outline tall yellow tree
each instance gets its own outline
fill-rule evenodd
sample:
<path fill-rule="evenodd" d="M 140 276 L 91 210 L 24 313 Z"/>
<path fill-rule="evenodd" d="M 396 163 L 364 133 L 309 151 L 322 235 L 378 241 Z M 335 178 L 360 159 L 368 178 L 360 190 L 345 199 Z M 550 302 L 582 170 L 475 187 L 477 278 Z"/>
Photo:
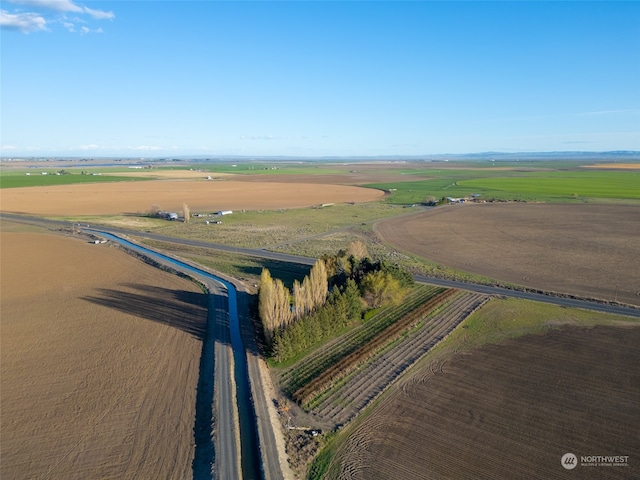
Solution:
<path fill-rule="evenodd" d="M 190 218 L 190 211 L 189 206 L 185 203 L 183 203 L 183 212 L 184 222 L 187 223 L 189 222 Z"/>
<path fill-rule="evenodd" d="M 270 342 L 275 326 L 275 302 L 274 283 L 268 269 L 263 268 L 260 278 L 259 295 L 259 313 L 266 339 Z"/>
<path fill-rule="evenodd" d="M 263 326 L 266 339 L 270 342 L 275 332 L 290 323 L 293 317 L 290 304 L 289 291 L 280 279 L 273 279 L 268 269 L 264 268 L 261 273 L 259 292 L 259 313 Z"/>
<path fill-rule="evenodd" d="M 289 325 L 293 317 L 293 314 L 291 310 L 290 298 L 289 291 L 280 279 L 275 279 L 274 284 L 275 310 L 275 327 L 274 332 L 277 330 Z"/>
<path fill-rule="evenodd" d="M 347 254 L 352 256 L 358 260 L 369 257 L 369 254 L 366 245 L 362 241 L 358 240 L 356 241 L 350 242 Z"/>
<path fill-rule="evenodd" d="M 293 313 L 296 320 L 301 318 L 307 314 L 308 312 L 306 297 L 307 296 L 303 286 L 298 280 L 294 280 L 293 289 Z"/>
<path fill-rule="evenodd" d="M 328 292 L 328 283 L 327 272 L 324 261 L 322 259 L 318 259 L 312 268 L 309 275 L 309 284 L 312 308 L 318 307 L 324 304 L 326 300 Z"/>

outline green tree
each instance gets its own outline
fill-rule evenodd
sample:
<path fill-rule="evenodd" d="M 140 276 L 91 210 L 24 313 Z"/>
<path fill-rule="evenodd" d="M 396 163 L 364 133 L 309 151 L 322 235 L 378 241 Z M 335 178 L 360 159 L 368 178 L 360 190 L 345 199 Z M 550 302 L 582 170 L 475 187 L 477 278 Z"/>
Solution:
<path fill-rule="evenodd" d="M 376 308 L 381 306 L 386 303 L 397 304 L 402 298 L 402 289 L 398 280 L 389 273 L 381 271 L 374 271 L 365 275 L 361 284 L 361 289 L 365 300 L 371 307 Z"/>
<path fill-rule="evenodd" d="M 362 308 L 361 300 L 359 290 L 357 285 L 353 279 L 348 279 L 344 291 L 344 295 L 347 302 L 347 314 L 350 321 L 356 320 L 361 318 Z"/>

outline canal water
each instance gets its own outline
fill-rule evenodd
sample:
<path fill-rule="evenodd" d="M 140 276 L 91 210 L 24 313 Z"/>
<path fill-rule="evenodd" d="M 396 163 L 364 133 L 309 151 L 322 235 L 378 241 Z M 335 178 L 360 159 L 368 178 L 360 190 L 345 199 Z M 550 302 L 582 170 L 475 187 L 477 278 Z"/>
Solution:
<path fill-rule="evenodd" d="M 252 402 L 245 348 L 242 339 L 238 311 L 236 289 L 230 282 L 190 265 L 108 233 L 95 231 L 106 238 L 153 259 L 162 261 L 173 265 L 184 271 L 212 280 L 220 284 L 226 289 L 228 296 L 228 309 L 231 343 L 234 361 L 237 405 L 240 426 L 242 479 L 247 480 L 258 480 L 262 478 L 259 445 L 255 411 Z M 211 408 L 213 400 L 214 325 L 208 323 L 206 336 L 203 340 L 202 358 L 200 364 L 200 378 L 198 384 L 196 415 L 194 433 L 196 448 L 195 457 L 193 462 L 194 480 L 210 480 L 211 476 L 210 466 L 215 462 L 215 449 L 211 440 L 212 436 L 211 427 L 212 423 Z"/>

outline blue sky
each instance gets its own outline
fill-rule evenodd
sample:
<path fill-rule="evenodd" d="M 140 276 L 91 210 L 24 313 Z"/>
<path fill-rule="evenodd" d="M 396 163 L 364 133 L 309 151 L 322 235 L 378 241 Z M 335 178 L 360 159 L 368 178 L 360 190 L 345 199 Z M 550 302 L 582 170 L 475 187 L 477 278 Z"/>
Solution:
<path fill-rule="evenodd" d="M 197 155 L 371 156 L 487 152 L 640 150 L 640 2 L 541 1 L 535 2 L 403 2 L 139 1 L 3 0 L 1 7 L 1 152 L 3 156 L 124 156 L 139 157 Z"/>

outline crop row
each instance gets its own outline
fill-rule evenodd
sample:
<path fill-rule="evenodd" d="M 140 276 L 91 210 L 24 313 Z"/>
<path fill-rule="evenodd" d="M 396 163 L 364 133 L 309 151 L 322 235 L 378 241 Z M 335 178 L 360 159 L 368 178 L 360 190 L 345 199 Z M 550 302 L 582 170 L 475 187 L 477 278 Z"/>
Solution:
<path fill-rule="evenodd" d="M 336 381 L 348 374 L 390 342 L 395 339 L 408 329 L 414 326 L 434 309 L 459 292 L 453 288 L 440 293 L 404 316 L 396 322 L 390 325 L 371 340 L 365 344 L 325 370 L 306 385 L 298 389 L 293 395 L 293 399 L 303 404 L 328 388 Z"/>
<path fill-rule="evenodd" d="M 432 317 L 387 350 L 383 350 L 381 354 L 365 363 L 341 386 L 323 397 L 313 409 L 314 413 L 337 424 L 347 422 L 411 366 L 449 334 L 466 318 L 488 299 L 485 295 L 475 293 L 465 292 L 456 297 Z"/>
<path fill-rule="evenodd" d="M 391 306 L 381 309 L 373 316 L 362 324 L 309 355 L 297 363 L 291 368 L 282 374 L 281 383 L 283 390 L 291 394 L 311 381 L 326 369 L 365 344 L 386 328 L 433 297 L 445 290 L 445 288 L 421 285 L 416 287 L 411 291 L 400 305 Z"/>

